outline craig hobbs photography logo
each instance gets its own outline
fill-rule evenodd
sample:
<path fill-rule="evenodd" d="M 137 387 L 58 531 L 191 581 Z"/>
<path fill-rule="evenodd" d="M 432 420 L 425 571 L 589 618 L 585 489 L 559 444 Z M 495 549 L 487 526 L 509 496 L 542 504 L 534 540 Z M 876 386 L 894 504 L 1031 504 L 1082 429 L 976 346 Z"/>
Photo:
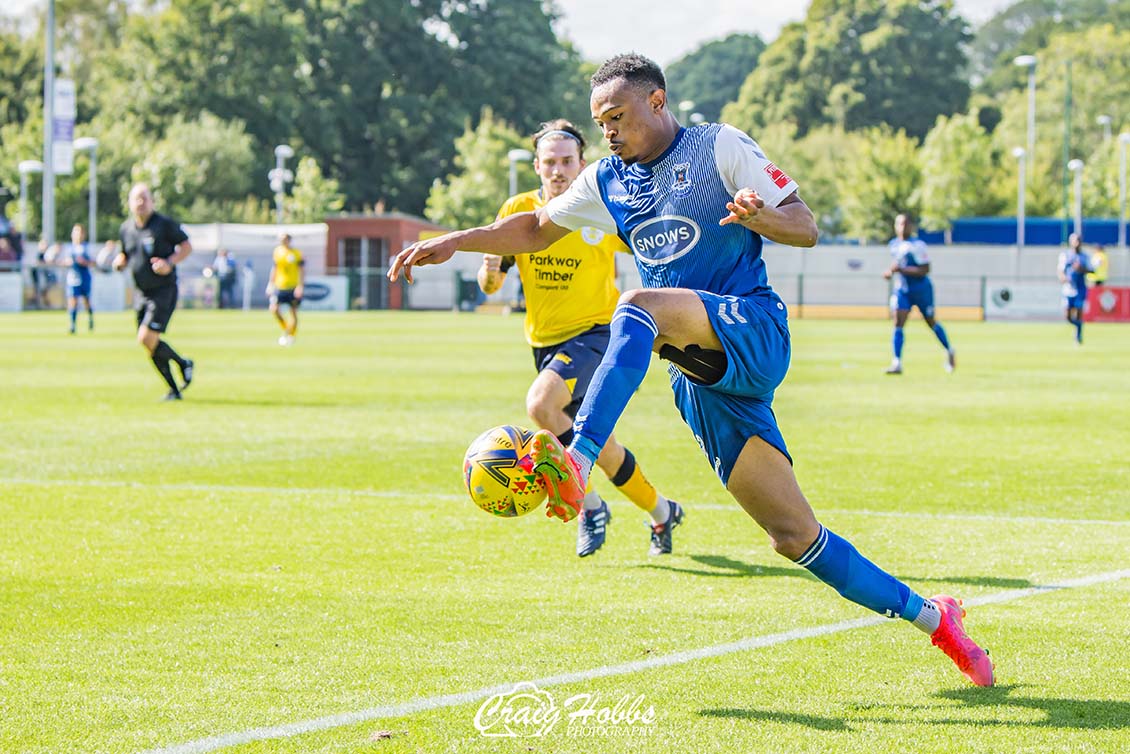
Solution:
<path fill-rule="evenodd" d="M 598 694 L 580 693 L 572 695 L 558 705 L 552 694 L 529 682 L 515 684 L 512 690 L 491 696 L 481 705 L 474 718 L 474 725 L 482 736 L 522 738 L 544 737 L 560 726 L 564 735 L 578 737 L 615 736 L 619 737 L 648 736 L 654 730 L 656 715 L 654 707 L 646 702 L 642 694 L 633 697 L 627 693 L 607 704 Z"/>

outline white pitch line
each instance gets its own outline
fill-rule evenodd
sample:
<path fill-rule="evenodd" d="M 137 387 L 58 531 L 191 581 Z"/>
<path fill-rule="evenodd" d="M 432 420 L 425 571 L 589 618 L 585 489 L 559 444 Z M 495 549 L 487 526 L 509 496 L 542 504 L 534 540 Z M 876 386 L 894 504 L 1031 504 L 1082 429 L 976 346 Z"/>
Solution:
<path fill-rule="evenodd" d="M 404 717 L 414 713 L 469 704 L 512 689 L 516 684 L 509 683 L 456 694 L 418 698 L 400 704 L 384 705 L 350 713 L 344 713 L 286 724 L 209 737 L 162 748 L 148 750 L 143 754 L 199 754 L 258 741 L 279 739 L 382 719 Z M 640 660 L 540 678 L 529 682 L 541 688 L 635 673 L 651 669 L 677 665 L 880 624 L 890 622 L 886 617 L 874 615 L 851 620 L 748 638 L 737 641 Z M 965 600 L 967 606 L 997 604 L 1060 590 L 1086 587 L 1130 578 L 1130 569 L 1126 569 L 1063 581 L 1055 584 L 1006 591 Z"/>
<path fill-rule="evenodd" d="M 41 479 L 13 477 L 0 479 L 0 485 L 55 486 L 86 486 L 131 489 L 164 489 L 203 492 L 248 493 L 278 495 L 314 495 L 325 496 L 340 495 L 382 499 L 415 498 L 425 494 L 430 498 L 438 500 L 464 500 L 466 495 L 450 493 L 424 493 L 417 491 L 393 490 L 371 490 L 329 487 L 306 488 L 185 483 L 152 483 L 132 481 L 77 479 Z M 882 511 L 859 509 L 819 508 L 817 514 L 909 518 L 923 518 L 935 520 L 1008 521 L 1055 524 L 1067 524 L 1113 526 L 1130 526 L 1130 520 L 1105 520 L 1052 517 L 941 513 L 932 512 Z M 687 510 L 710 510 L 743 513 L 738 504 L 698 503 L 687 503 Z M 614 501 L 612 505 L 628 508 L 633 506 L 625 501 Z"/>

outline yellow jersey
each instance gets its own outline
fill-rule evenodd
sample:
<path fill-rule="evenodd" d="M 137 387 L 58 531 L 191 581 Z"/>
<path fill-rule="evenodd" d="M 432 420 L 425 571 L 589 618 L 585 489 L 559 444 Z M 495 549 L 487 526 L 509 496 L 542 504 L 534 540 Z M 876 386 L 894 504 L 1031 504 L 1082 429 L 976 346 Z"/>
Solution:
<path fill-rule="evenodd" d="M 513 256 L 520 275 L 526 302 L 525 333 L 528 343 L 535 348 L 559 344 L 599 324 L 609 324 L 619 296 L 615 281 L 615 252 L 630 253 L 618 237 L 590 227 L 584 227 L 567 235 L 542 251 Z M 514 214 L 539 209 L 546 204 L 539 190 L 514 195 L 505 203 L 498 213 L 498 219 Z"/>
<path fill-rule="evenodd" d="M 1087 282 L 1091 285 L 1100 284 L 1104 284 L 1108 276 L 1109 264 L 1108 258 L 1105 251 L 1095 251 L 1091 256 L 1090 260 L 1093 271 L 1086 275 Z"/>
<path fill-rule="evenodd" d="M 272 282 L 277 290 L 291 290 L 297 287 L 300 281 L 300 268 L 305 264 L 301 252 L 297 250 L 284 245 L 279 245 L 273 250 L 274 273 Z"/>

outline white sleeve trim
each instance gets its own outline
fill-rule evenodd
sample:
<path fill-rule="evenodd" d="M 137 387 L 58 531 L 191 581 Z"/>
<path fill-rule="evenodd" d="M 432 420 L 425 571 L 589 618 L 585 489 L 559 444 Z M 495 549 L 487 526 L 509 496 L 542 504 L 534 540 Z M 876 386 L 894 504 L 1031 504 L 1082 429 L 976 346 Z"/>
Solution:
<path fill-rule="evenodd" d="M 718 171 L 727 190 L 732 194 L 743 188 L 752 188 L 764 200 L 767 206 L 776 207 L 787 197 L 798 189 L 796 182 L 770 161 L 756 141 L 738 129 L 724 124 L 717 133 L 715 145 L 715 158 Z"/>
<path fill-rule="evenodd" d="M 614 220 L 603 201 L 597 179 L 597 163 L 587 166 L 565 193 L 551 200 L 544 207 L 551 221 L 560 226 L 574 231 L 586 226 L 594 227 L 609 233 L 616 234 L 618 230 Z"/>

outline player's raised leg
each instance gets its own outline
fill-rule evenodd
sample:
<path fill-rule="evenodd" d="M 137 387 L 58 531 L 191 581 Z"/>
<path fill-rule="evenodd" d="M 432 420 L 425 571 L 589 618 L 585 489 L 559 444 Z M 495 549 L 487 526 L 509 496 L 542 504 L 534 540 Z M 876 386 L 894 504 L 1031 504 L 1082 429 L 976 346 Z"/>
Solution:
<path fill-rule="evenodd" d="M 748 439 L 728 478 L 727 488 L 743 508 L 767 533 L 775 550 L 808 570 L 847 599 L 885 616 L 903 618 L 930 636 L 933 644 L 939 647 L 975 685 L 990 686 L 993 682 L 993 666 L 987 654 L 966 633 L 961 619 L 964 614 L 958 600 L 945 594 L 926 599 L 864 557 L 847 541 L 819 523 L 797 484 L 790 462 L 782 453 L 758 437 Z"/>

